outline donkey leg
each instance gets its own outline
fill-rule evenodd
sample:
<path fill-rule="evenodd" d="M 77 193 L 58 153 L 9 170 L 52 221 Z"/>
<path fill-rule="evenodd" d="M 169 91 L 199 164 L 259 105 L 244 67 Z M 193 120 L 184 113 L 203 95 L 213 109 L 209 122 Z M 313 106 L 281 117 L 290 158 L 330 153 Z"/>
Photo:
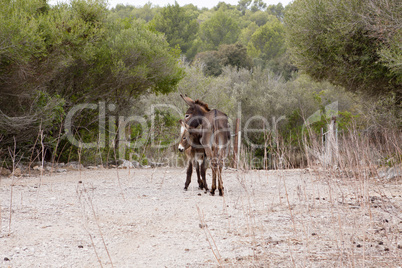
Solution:
<path fill-rule="evenodd" d="M 203 190 L 202 189 L 204 188 L 202 178 L 201 180 L 200 171 L 201 166 L 197 160 L 195 163 L 195 165 L 197 176 L 199 187 L 199 189 Z"/>
<path fill-rule="evenodd" d="M 224 190 L 222 176 L 222 165 L 218 165 L 220 166 L 217 169 L 218 184 L 219 194 L 221 196 L 225 195 L 224 194 Z"/>
<path fill-rule="evenodd" d="M 187 190 L 189 185 L 191 181 L 192 172 L 193 170 L 192 162 L 191 159 L 188 163 L 187 174 L 187 176 L 185 184 L 184 190 Z"/>
<path fill-rule="evenodd" d="M 205 157 L 201 166 L 201 175 L 203 182 L 203 187 L 204 185 L 205 194 L 208 190 L 208 188 L 206 178 L 207 161 Z"/>
<path fill-rule="evenodd" d="M 216 180 L 217 170 L 215 165 L 212 165 L 211 170 L 212 168 L 212 181 L 211 192 L 210 190 L 211 195 L 214 195 L 215 194 L 216 186 Z"/>

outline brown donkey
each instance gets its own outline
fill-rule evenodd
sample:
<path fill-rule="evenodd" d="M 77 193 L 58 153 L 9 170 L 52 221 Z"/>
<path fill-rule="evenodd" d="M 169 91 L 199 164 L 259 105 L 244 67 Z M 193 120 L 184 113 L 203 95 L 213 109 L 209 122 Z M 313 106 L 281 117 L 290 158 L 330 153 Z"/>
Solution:
<path fill-rule="evenodd" d="M 185 119 L 186 125 L 184 126 L 186 130 L 193 128 L 198 128 L 200 137 L 199 140 L 201 145 L 205 151 L 207 157 L 211 164 L 212 174 L 212 178 L 211 195 L 214 195 L 216 188 L 216 179 L 218 179 L 218 189 L 221 196 L 223 195 L 224 191 L 222 176 L 223 161 L 228 155 L 230 147 L 230 130 L 227 115 L 217 109 L 211 110 L 209 109 L 208 105 L 199 100 L 195 101 L 186 96 L 180 95 L 189 106 L 189 108 L 185 115 Z"/>
<path fill-rule="evenodd" d="M 186 151 L 185 152 L 188 161 L 187 170 L 187 175 L 184 190 L 187 190 L 190 183 L 193 169 L 193 165 L 195 167 L 198 179 L 199 189 L 205 189 L 206 193 L 208 190 L 206 179 L 207 159 L 206 158 L 205 151 L 200 143 L 200 135 L 199 131 L 188 126 L 183 120 L 179 120 L 181 127 L 181 131 L 180 142 L 178 148 L 180 152 Z"/>

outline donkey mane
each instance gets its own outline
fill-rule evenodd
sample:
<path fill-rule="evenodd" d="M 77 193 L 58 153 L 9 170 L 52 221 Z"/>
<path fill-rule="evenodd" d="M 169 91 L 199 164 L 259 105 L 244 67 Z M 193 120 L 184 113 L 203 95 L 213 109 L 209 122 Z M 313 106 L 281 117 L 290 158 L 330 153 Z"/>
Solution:
<path fill-rule="evenodd" d="M 208 112 L 210 111 L 209 106 L 208 108 L 208 104 L 206 104 L 206 103 L 202 101 L 197 99 L 195 102 L 195 104 L 197 104 L 201 106 Z"/>

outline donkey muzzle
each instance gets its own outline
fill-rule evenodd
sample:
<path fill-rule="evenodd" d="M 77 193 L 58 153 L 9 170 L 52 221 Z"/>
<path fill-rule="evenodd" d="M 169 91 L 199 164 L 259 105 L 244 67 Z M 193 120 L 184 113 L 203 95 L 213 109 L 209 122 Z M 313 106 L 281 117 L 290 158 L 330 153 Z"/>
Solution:
<path fill-rule="evenodd" d="M 181 153 L 182 152 L 184 151 L 184 147 L 180 144 L 179 144 L 178 149 Z"/>

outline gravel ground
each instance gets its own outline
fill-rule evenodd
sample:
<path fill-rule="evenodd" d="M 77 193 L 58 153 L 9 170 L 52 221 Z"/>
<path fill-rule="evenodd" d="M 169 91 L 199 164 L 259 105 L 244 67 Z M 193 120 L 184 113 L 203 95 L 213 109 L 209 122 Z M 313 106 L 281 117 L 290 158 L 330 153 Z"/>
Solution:
<path fill-rule="evenodd" d="M 307 170 L 265 171 L 246 171 L 224 170 L 225 197 L 209 195 L 198 189 L 194 173 L 192 182 L 188 191 L 184 191 L 185 168 L 157 168 L 153 169 L 104 169 L 72 171 L 40 177 L 0 178 L 0 267 L 213 267 L 217 266 L 300 267 L 339 267 L 343 266 L 396 267 L 402 263 L 402 191 L 400 179 L 385 183 L 377 180 L 361 181 L 355 179 L 335 178 L 327 173 Z M 211 171 L 208 170 L 207 179 L 210 186 Z"/>

